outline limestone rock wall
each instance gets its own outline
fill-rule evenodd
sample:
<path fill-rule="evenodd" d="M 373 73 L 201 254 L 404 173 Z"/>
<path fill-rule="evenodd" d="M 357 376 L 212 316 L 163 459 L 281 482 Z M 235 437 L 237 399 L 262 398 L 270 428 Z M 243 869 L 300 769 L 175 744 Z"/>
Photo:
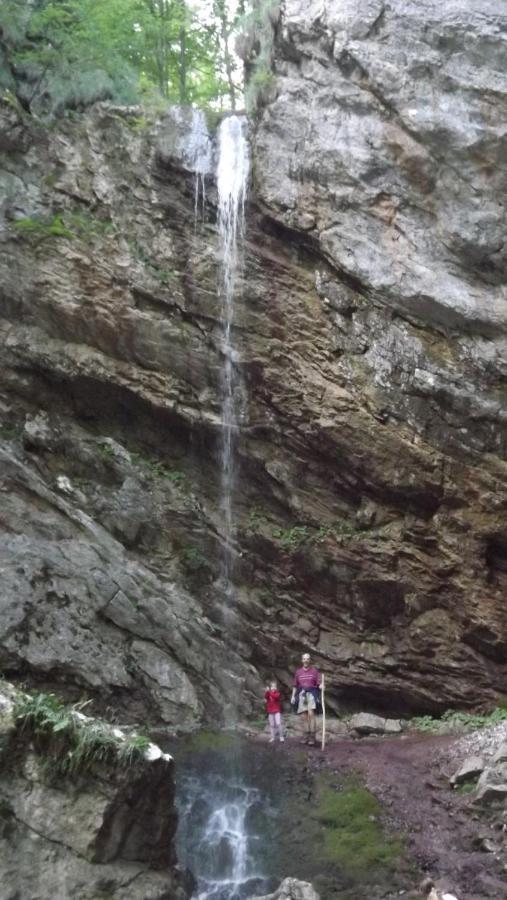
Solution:
<path fill-rule="evenodd" d="M 120 768 L 111 763 L 97 763 L 87 773 L 77 772 L 65 777 L 57 772 L 54 759 L 44 757 L 17 725 L 14 716 L 15 694 L 11 686 L 4 683 L 0 691 L 0 865 L 2 899 L 13 900 L 20 897 L 36 896 L 44 900 L 57 897 L 93 900 L 104 895 L 121 900 L 127 896 L 133 900 L 186 900 L 191 894 L 192 877 L 177 868 L 173 843 L 177 820 L 174 805 L 174 789 L 171 758 L 159 752 L 153 761 L 136 761 L 131 768 Z"/>
<path fill-rule="evenodd" d="M 226 707 L 260 711 L 261 678 L 272 672 L 285 682 L 304 645 L 328 674 L 329 705 L 419 711 L 494 702 L 504 691 L 507 638 L 504 597 L 506 583 L 505 322 L 501 286 L 499 123 L 502 77 L 497 60 L 501 16 L 491 4 L 369 3 L 359 16 L 354 4 L 286 1 L 275 30 L 273 94 L 253 127 L 253 176 L 241 288 L 234 330 L 248 403 L 241 431 L 236 506 L 236 608 L 224 610 L 219 560 L 223 541 L 218 501 L 221 344 L 213 184 L 208 175 L 206 209 L 195 217 L 192 159 L 183 149 L 192 123 L 179 113 L 148 121 L 142 111 L 98 106 L 49 130 L 4 105 L 2 109 L 2 228 L 0 238 L 1 417 L 3 566 L 0 662 L 8 672 L 79 692 L 84 686 L 98 701 L 173 727 L 222 718 Z"/>

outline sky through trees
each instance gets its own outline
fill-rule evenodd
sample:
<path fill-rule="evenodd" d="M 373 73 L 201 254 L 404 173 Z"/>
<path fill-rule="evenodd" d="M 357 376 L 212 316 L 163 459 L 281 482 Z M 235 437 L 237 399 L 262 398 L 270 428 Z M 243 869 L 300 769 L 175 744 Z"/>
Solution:
<path fill-rule="evenodd" d="M 235 37 L 249 8 L 244 0 L 87 0 L 3 0 L 0 9 L 0 90 L 12 92 L 26 109 L 39 115 L 55 115 L 67 108 L 80 108 L 95 100 L 110 99 L 120 102 L 169 102 L 234 109 L 242 104 L 242 65 L 234 50 Z"/>

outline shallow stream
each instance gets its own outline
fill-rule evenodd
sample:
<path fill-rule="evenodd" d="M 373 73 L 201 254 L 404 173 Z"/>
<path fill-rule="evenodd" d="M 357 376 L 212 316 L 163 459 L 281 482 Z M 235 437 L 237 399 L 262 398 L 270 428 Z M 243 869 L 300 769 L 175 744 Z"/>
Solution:
<path fill-rule="evenodd" d="M 385 812 L 354 770 L 332 771 L 323 768 L 318 755 L 281 745 L 270 746 L 250 741 L 241 741 L 224 734 L 201 733 L 178 742 L 171 748 L 176 764 L 177 800 L 180 818 L 178 833 L 178 858 L 195 876 L 197 883 L 194 900 L 243 900 L 272 891 L 287 875 L 312 882 L 324 900 L 374 900 L 398 896 L 398 891 L 414 881 L 414 873 L 409 871 L 403 842 L 386 824 Z"/>

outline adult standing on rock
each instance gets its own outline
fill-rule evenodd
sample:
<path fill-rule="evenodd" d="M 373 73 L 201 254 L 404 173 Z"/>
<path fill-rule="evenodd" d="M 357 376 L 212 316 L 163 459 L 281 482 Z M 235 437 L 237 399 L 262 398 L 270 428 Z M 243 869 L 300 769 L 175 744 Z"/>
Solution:
<path fill-rule="evenodd" d="M 311 746 L 315 746 L 316 719 L 315 717 L 319 702 L 319 695 L 321 683 L 321 673 L 316 667 L 311 665 L 311 658 L 309 653 L 303 653 L 302 658 L 302 666 L 295 671 L 291 703 L 295 708 L 298 715 L 303 714 L 306 719 L 305 735 L 302 742 Z"/>

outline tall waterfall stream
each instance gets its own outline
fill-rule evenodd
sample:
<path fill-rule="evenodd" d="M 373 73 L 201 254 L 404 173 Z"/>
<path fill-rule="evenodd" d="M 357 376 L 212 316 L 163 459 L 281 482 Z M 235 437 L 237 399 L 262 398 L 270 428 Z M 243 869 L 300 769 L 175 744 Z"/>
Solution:
<path fill-rule="evenodd" d="M 220 448 L 221 480 L 220 488 L 223 538 L 222 574 L 220 587 L 224 598 L 223 607 L 225 623 L 233 607 L 235 455 L 237 444 L 237 433 L 244 405 L 243 388 L 238 372 L 238 353 L 234 343 L 234 329 L 235 305 L 241 264 L 249 170 L 249 151 L 246 119 L 241 116 L 228 116 L 222 121 L 218 135 L 218 152 L 217 175 L 220 270 L 218 289 L 222 322 L 221 349 L 223 364 L 221 380 L 221 444 Z M 258 871 L 253 852 L 256 836 L 248 825 L 249 815 L 260 799 L 259 790 L 247 784 L 237 764 L 229 773 L 182 776 L 180 808 L 180 842 L 182 854 L 198 880 L 196 900 L 242 900 L 249 897 L 263 886 L 264 880 Z M 196 217 L 200 183 L 204 201 L 204 181 L 201 171 L 196 168 Z M 227 710 L 233 725 L 234 710 Z"/>
<path fill-rule="evenodd" d="M 241 410 L 241 383 L 237 373 L 238 354 L 234 345 L 233 330 L 238 273 L 242 258 L 242 242 L 244 235 L 245 207 L 249 170 L 249 150 L 246 132 L 247 126 L 245 117 L 229 116 L 222 121 L 219 132 L 217 179 L 218 199 L 218 223 L 221 257 L 221 274 L 219 288 L 223 331 L 221 348 L 223 357 L 222 386 L 221 506 L 223 515 L 224 542 L 223 585 L 227 606 L 232 602 L 233 537 L 234 533 L 233 512 L 233 497 L 235 481 L 235 455 L 237 431 Z"/>

